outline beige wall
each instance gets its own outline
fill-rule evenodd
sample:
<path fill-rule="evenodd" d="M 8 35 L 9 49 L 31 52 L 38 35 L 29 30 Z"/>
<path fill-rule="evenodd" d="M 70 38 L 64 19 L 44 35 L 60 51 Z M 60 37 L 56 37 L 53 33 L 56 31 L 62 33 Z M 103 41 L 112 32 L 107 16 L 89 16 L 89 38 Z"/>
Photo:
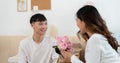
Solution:
<path fill-rule="evenodd" d="M 26 37 L 24 36 L 0 36 L 0 63 L 8 63 L 8 57 L 10 57 L 16 55 L 18 50 L 18 47 L 20 40 L 21 40 Z"/>

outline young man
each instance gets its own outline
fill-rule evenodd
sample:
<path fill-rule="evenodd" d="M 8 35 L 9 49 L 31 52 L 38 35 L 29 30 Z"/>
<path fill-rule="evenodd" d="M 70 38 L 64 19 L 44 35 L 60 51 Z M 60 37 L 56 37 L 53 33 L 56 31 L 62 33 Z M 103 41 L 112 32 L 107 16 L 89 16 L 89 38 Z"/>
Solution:
<path fill-rule="evenodd" d="M 54 49 L 54 48 L 51 47 L 55 45 L 55 40 L 51 38 L 50 37 L 45 35 L 45 34 L 47 30 L 47 21 L 46 17 L 42 14 L 36 14 L 32 16 L 30 20 L 30 23 L 34 31 L 33 35 L 30 37 L 25 38 L 25 39 L 20 42 L 18 57 L 18 63 L 56 63 L 58 58 L 58 56 Z"/>

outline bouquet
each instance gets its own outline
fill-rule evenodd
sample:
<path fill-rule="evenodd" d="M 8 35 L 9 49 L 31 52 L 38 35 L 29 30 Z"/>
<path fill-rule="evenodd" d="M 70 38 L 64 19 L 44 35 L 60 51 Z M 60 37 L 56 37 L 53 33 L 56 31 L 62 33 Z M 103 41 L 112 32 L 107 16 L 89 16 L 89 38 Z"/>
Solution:
<path fill-rule="evenodd" d="M 56 53 L 57 53 L 63 57 L 62 53 L 61 55 L 61 50 L 68 51 L 68 50 L 72 52 L 73 52 L 72 43 L 67 36 L 63 36 L 63 37 L 58 36 L 56 37 L 57 43 L 57 45 L 52 47 L 55 48 Z"/>

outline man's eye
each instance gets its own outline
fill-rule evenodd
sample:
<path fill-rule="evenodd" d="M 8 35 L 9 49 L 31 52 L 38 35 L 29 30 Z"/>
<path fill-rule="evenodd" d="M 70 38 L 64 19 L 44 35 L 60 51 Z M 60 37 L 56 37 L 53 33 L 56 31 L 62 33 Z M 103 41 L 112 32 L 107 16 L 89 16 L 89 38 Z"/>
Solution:
<path fill-rule="evenodd" d="M 44 24 L 47 25 L 47 23 Z"/>
<path fill-rule="evenodd" d="M 39 25 L 44 25 L 41 23 L 39 23 Z"/>

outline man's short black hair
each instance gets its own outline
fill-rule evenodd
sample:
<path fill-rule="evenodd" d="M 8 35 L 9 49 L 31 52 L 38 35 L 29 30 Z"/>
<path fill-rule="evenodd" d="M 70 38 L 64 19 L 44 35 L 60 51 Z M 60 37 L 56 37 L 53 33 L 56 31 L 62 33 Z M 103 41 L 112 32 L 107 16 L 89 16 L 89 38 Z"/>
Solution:
<path fill-rule="evenodd" d="M 47 20 L 45 16 L 43 14 L 37 13 L 38 14 L 34 14 L 30 19 L 30 24 L 32 24 L 34 22 L 39 22 L 46 21 Z"/>

